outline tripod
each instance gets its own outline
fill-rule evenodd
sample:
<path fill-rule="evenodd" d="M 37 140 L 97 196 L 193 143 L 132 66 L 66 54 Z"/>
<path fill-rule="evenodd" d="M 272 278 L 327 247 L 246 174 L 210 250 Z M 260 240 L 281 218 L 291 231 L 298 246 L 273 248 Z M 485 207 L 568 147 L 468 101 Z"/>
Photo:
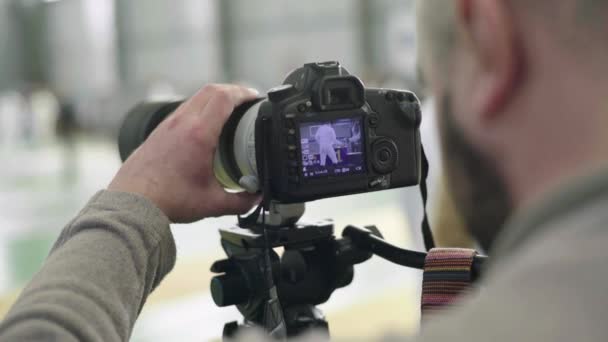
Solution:
<path fill-rule="evenodd" d="M 270 202 L 267 220 L 246 223 L 242 222 L 237 226 L 220 230 L 222 246 L 228 258 L 214 263 L 211 270 L 219 275 L 212 279 L 211 290 L 214 301 L 219 307 L 236 306 L 244 318 L 244 324 L 240 325 L 236 322 L 226 323 L 223 333 L 224 339 L 229 339 L 242 330 L 252 327 L 261 328 L 280 341 L 313 330 L 324 332 L 329 338 L 329 327 L 324 315 L 316 306 L 326 302 L 335 290 L 350 285 L 354 276 L 354 265 L 365 262 L 374 254 L 402 266 L 423 269 L 426 253 L 405 250 L 391 245 L 384 241 L 377 227 L 358 228 L 353 226 L 346 227 L 340 240 L 335 237 L 333 223 L 328 220 L 312 223 L 298 223 L 305 210 L 305 204 L 286 205 Z M 474 261 L 473 273 L 476 278 L 485 257 L 479 257 Z M 283 246 L 284 251 L 281 257 L 272 249 Z"/>
<path fill-rule="evenodd" d="M 322 221 L 314 223 L 297 223 L 304 212 L 305 204 L 287 205 L 271 203 L 266 225 L 267 233 L 264 237 L 262 222 L 258 222 L 248 227 L 237 226 L 220 230 L 222 246 L 228 257 L 213 264 L 212 271 L 220 274 L 211 281 L 211 290 L 214 301 L 220 307 L 236 305 L 245 319 L 244 325 L 240 326 L 235 322 L 226 324 L 224 331 L 224 338 L 230 338 L 240 329 L 252 326 L 263 328 L 274 336 L 280 338 L 296 336 L 312 329 L 329 333 L 328 325 L 322 313 L 315 306 L 326 302 L 335 290 L 347 286 L 352 282 L 354 274 L 354 265 L 370 259 L 373 253 L 360 250 L 348 238 L 336 239 L 334 235 L 334 224 L 330 221 Z M 266 251 L 269 255 L 271 270 L 265 270 Z M 281 257 L 271 248 L 284 247 L 284 252 Z M 266 271 L 270 271 L 272 282 L 270 286 L 265 275 Z M 377 229 L 370 227 L 369 233 L 381 236 Z M 276 289 L 276 298 L 272 298 L 272 286 Z"/>

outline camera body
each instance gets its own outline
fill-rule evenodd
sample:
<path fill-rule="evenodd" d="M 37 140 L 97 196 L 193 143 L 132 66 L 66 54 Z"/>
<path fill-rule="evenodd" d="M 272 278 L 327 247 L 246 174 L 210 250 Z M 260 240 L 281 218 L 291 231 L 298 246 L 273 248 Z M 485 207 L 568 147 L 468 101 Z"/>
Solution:
<path fill-rule="evenodd" d="M 418 185 L 421 179 L 422 157 L 420 136 L 421 110 L 417 97 L 412 92 L 384 89 L 366 89 L 361 81 L 336 62 L 306 64 L 289 75 L 283 85 L 269 91 L 268 96 L 240 105 L 229 118 L 221 134 L 214 161 L 214 172 L 221 185 L 230 190 L 255 192 L 263 189 L 268 199 L 285 204 L 302 203 L 327 198 Z M 142 103 L 130 111 L 121 129 L 119 139 L 120 154 L 123 161 L 145 141 L 152 131 L 180 105 L 180 101 L 174 102 Z"/>
<path fill-rule="evenodd" d="M 269 186 L 270 198 L 282 203 L 302 203 L 319 199 L 417 185 L 421 177 L 421 145 L 419 129 L 421 122 L 420 102 L 412 92 L 381 89 L 366 89 L 358 78 L 351 75 L 337 62 L 308 64 L 289 75 L 284 85 L 270 90 L 267 98 L 255 104 L 258 114 L 255 120 L 255 135 L 244 138 L 252 149 L 248 153 L 251 159 L 255 154 L 255 162 L 260 181 Z M 232 132 L 230 121 L 224 132 L 223 146 L 229 145 L 228 140 L 248 130 Z M 233 126 L 243 118 L 236 112 L 231 119 Z M 224 156 L 233 157 L 235 153 L 223 153 Z M 234 160 L 225 162 L 229 164 L 239 164 Z M 234 179 L 241 179 L 237 173 Z M 238 173 L 239 167 L 232 169 Z"/>

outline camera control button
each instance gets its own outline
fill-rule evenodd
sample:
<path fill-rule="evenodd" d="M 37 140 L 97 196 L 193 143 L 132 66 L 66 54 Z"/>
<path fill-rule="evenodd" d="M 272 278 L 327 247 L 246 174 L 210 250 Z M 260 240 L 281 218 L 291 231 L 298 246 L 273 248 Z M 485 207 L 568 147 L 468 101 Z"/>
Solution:
<path fill-rule="evenodd" d="M 374 128 L 378 127 L 378 126 L 380 122 L 380 118 L 378 115 L 378 114 L 373 113 L 368 116 L 368 122 L 370 126 L 370 127 Z"/>
<path fill-rule="evenodd" d="M 379 161 L 383 163 L 385 163 L 389 162 L 391 158 L 391 154 L 389 150 L 383 149 L 378 153 Z"/>
<path fill-rule="evenodd" d="M 375 190 L 386 189 L 390 188 L 391 184 L 390 183 L 390 177 L 388 176 L 380 176 L 374 178 L 370 180 L 368 184 L 370 189 Z"/>
<path fill-rule="evenodd" d="M 295 121 L 292 119 L 288 119 L 287 121 L 286 119 L 285 125 L 287 129 L 295 129 Z"/>
<path fill-rule="evenodd" d="M 288 144 L 290 145 L 294 145 L 296 143 L 296 139 L 294 135 L 287 135 L 287 139 L 286 139 Z"/>
<path fill-rule="evenodd" d="M 398 160 L 398 150 L 395 142 L 389 139 L 382 139 L 375 142 L 372 146 L 372 165 L 375 171 L 380 174 L 388 174 L 392 172 L 397 168 Z"/>
<path fill-rule="evenodd" d="M 399 107 L 402 114 L 402 118 L 405 119 L 408 124 L 413 127 L 420 127 L 422 120 L 422 114 L 420 104 L 416 102 L 402 102 Z"/>

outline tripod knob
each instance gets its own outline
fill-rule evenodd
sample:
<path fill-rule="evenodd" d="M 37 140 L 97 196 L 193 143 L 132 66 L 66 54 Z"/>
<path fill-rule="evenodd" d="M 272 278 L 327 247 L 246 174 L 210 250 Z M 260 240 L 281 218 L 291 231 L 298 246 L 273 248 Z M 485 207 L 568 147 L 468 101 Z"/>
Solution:
<path fill-rule="evenodd" d="M 230 275 L 226 274 L 212 278 L 210 286 L 213 300 L 218 307 L 226 307 L 245 303 L 250 298 L 250 291 L 246 284 L 245 280 L 240 275 Z"/>

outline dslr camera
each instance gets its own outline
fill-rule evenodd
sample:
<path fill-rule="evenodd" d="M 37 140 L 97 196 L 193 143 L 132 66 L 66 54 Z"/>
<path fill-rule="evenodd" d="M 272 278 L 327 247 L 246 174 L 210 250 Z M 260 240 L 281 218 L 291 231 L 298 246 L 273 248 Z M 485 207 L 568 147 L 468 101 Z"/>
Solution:
<path fill-rule="evenodd" d="M 303 203 L 320 199 L 418 185 L 421 178 L 421 145 L 419 129 L 421 122 L 420 104 L 414 93 L 407 91 L 365 88 L 361 80 L 351 74 L 337 62 L 307 64 L 291 73 L 282 85 L 270 90 L 267 96 L 245 104 L 236 109 L 223 129 L 214 164 L 215 175 L 225 189 L 254 192 L 263 190 L 270 200 L 286 204 Z M 178 107 L 181 102 L 142 104 L 131 111 L 124 124 L 119 139 L 119 146 L 123 160 L 146 139 L 155 127 Z"/>

